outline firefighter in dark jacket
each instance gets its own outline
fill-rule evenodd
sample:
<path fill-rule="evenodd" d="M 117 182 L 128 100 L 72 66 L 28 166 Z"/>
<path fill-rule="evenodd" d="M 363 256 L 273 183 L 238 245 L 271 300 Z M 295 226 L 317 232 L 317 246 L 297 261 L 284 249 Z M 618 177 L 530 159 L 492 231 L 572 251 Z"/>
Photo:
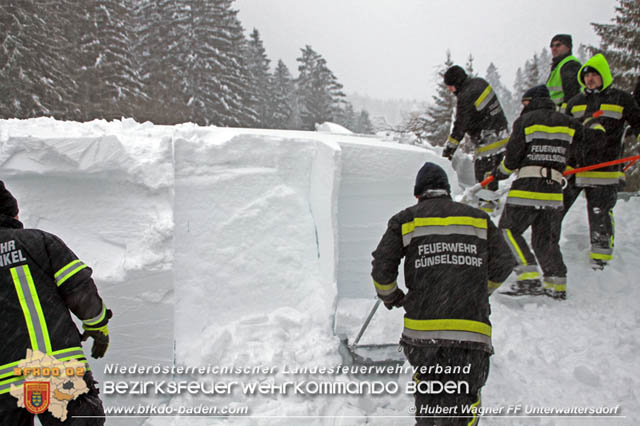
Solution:
<path fill-rule="evenodd" d="M 499 224 L 501 230 L 517 261 L 516 272 L 516 281 L 506 295 L 538 295 L 545 294 L 560 299 L 566 299 L 566 280 L 567 272 L 559 245 L 562 217 L 564 179 L 562 173 L 569 164 L 576 164 L 575 153 L 580 150 L 584 139 L 581 123 L 557 111 L 546 86 L 540 85 L 525 92 L 522 101 L 524 107 L 520 116 L 514 123 L 513 131 L 506 149 L 505 157 L 494 173 L 495 180 L 506 179 L 515 171 L 517 176 L 510 189 Z M 522 234 L 531 226 L 531 238 L 535 257 L 531 252 Z M 538 269 L 537 260 L 543 272 L 544 288 Z"/>
<path fill-rule="evenodd" d="M 514 260 L 501 234 L 486 213 L 473 207 L 452 201 L 447 175 L 437 164 L 426 162 L 418 173 L 414 190 L 418 203 L 401 211 L 389 220 L 387 229 L 373 254 L 372 275 L 377 293 L 387 308 L 402 307 L 406 310 L 401 343 L 409 362 L 414 366 L 447 366 L 453 369 L 451 374 L 428 371 L 419 372 L 414 376 L 415 384 L 416 419 L 419 425 L 449 424 L 456 425 L 476 424 L 477 419 L 455 418 L 461 415 L 461 405 L 479 405 L 480 391 L 488 376 L 489 358 L 492 353 L 489 294 L 503 282 L 513 269 Z M 428 394 L 427 387 L 433 381 L 450 381 L 468 381 L 468 387 L 455 393 Z M 450 419 L 434 418 L 428 407 L 449 407 Z M 404 272 L 407 295 L 397 286 L 398 267 L 404 257 Z M 471 371 L 456 373 L 459 368 L 471 364 Z"/>
<path fill-rule="evenodd" d="M 472 142 L 475 146 L 474 157 L 474 169 L 476 181 L 480 182 L 487 177 L 501 160 L 508 139 L 507 120 L 496 94 L 487 81 L 481 78 L 470 78 L 460 66 L 454 65 L 447 70 L 444 75 L 444 81 L 450 91 L 456 95 L 457 99 L 456 115 L 452 131 L 443 151 L 442 156 L 451 160 L 458 146 L 467 133 L 470 137 Z M 479 207 L 483 210 L 490 213 L 495 209 L 495 203 L 488 200 L 482 200 Z M 487 189 L 494 191 L 498 188 L 497 184 L 488 184 Z"/>
<path fill-rule="evenodd" d="M 589 139 L 580 166 L 587 166 L 618 159 L 622 156 L 625 122 L 630 124 L 635 134 L 640 133 L 640 108 L 630 94 L 611 86 L 613 79 L 607 62 L 603 54 L 597 54 L 586 62 L 579 72 L 579 81 L 584 88 L 584 92 L 572 98 L 567 104 L 566 113 L 584 122 L 588 128 L 600 124 L 607 134 L 597 133 Z M 624 174 L 621 164 L 595 170 L 577 173 L 574 178 L 568 179 L 568 184 L 564 191 L 564 215 L 568 212 L 582 190 L 586 193 L 591 245 L 590 259 L 593 269 L 603 269 L 613 257 L 614 239 L 614 228 L 613 209 L 617 200 L 618 186 L 624 183 Z"/>
<path fill-rule="evenodd" d="M 10 395 L 11 386 L 22 386 L 25 381 L 24 376 L 14 376 L 14 367 L 26 357 L 27 349 L 39 352 L 62 361 L 75 360 L 87 365 L 81 345 L 81 337 L 70 315 L 70 311 L 81 320 L 85 331 L 84 338 L 93 337 L 92 357 L 99 358 L 105 355 L 109 341 L 107 324 L 112 313 L 106 308 L 91 277 L 91 269 L 76 257 L 74 253 L 56 236 L 37 229 L 24 229 L 18 218 L 18 206 L 16 200 L 0 181 L 0 297 L 2 304 L 0 311 L 0 338 L 2 342 L 0 353 L 0 425 L 7 426 L 33 425 L 34 415 L 17 405 L 17 399 Z M 88 369 L 83 378 L 90 391 L 67 403 L 68 418 L 63 424 L 48 411 L 38 415 L 40 422 L 45 426 L 61 424 L 75 426 L 104 425 L 104 418 L 74 418 L 74 416 L 104 416 L 103 407 L 91 373 Z"/>
<path fill-rule="evenodd" d="M 574 96 L 580 93 L 580 86 L 577 79 L 578 72 L 581 66 L 580 62 L 576 57 L 572 55 L 572 39 L 571 35 L 565 34 L 557 34 L 551 40 L 550 47 L 552 56 L 551 69 L 546 85 L 550 93 L 551 99 L 558 108 L 562 108 L 566 107 L 566 102 Z"/>

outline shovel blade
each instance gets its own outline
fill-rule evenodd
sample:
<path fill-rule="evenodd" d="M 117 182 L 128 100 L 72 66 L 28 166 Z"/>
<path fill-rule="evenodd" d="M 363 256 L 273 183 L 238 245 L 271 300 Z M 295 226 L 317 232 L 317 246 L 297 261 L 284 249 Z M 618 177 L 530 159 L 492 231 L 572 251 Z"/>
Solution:
<path fill-rule="evenodd" d="M 403 365 L 406 359 L 398 344 L 379 344 L 357 345 L 349 345 L 348 339 L 341 340 L 340 353 L 343 359 L 344 364 L 349 365 L 378 366 L 390 366 L 394 367 Z"/>

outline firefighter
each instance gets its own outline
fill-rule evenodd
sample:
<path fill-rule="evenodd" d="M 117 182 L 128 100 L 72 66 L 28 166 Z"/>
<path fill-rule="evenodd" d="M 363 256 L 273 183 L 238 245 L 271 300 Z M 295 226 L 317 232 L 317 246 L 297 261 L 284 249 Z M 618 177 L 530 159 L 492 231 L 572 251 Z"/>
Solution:
<path fill-rule="evenodd" d="M 25 382 L 24 376 L 14 376 L 14 367 L 26 357 L 27 349 L 38 351 L 62 361 L 75 360 L 87 365 L 81 345 L 81 336 L 70 316 L 70 311 L 83 322 L 84 337 L 93 337 L 92 357 L 99 358 L 105 355 L 109 341 L 107 324 L 112 313 L 105 306 L 91 277 L 91 269 L 85 264 L 57 237 L 47 232 L 35 229 L 24 229 L 18 218 L 18 205 L 16 200 L 0 181 L 0 282 L 0 298 L 2 305 L 0 312 L 0 416 L 0 426 L 11 426 L 33 425 L 35 415 L 17 406 L 17 399 L 9 394 L 12 385 L 19 386 Z M 68 417 L 63 424 L 48 411 L 37 415 L 43 426 L 56 425 L 85 426 L 104 425 L 104 418 L 74 418 L 74 416 L 105 416 L 92 373 L 88 369 L 83 378 L 90 391 L 67 403 Z"/>
<path fill-rule="evenodd" d="M 489 175 L 502 158 L 502 154 L 508 140 L 507 120 L 496 94 L 487 81 L 481 78 L 470 78 L 460 66 L 454 65 L 447 70 L 444 75 L 444 82 L 448 88 L 457 98 L 456 114 L 452 131 L 443 151 L 442 156 L 451 160 L 458 146 L 467 133 L 470 137 L 472 142 L 475 146 L 474 157 L 474 170 L 476 181 L 480 182 Z M 495 208 L 495 202 L 488 200 L 481 200 L 480 208 L 489 213 L 493 212 Z M 486 188 L 493 191 L 498 189 L 497 183 L 492 183 Z"/>
<path fill-rule="evenodd" d="M 513 182 L 499 223 L 499 227 L 517 261 L 516 272 L 516 281 L 506 295 L 547 295 L 560 299 L 566 299 L 566 281 L 567 271 L 559 245 L 562 218 L 563 172 L 569 163 L 576 165 L 575 152 L 579 150 L 584 139 L 582 125 L 577 121 L 557 111 L 545 84 L 530 88 L 523 96 L 522 101 L 524 107 L 520 116 L 515 122 L 505 154 L 505 158 L 492 174 L 496 180 L 507 179 L 515 170 L 517 178 Z M 531 226 L 531 241 L 535 256 L 531 252 L 522 234 Z M 544 288 L 538 269 L 537 260 L 543 272 Z"/>
<path fill-rule="evenodd" d="M 395 215 L 389 220 L 387 229 L 373 254 L 372 276 L 377 293 L 388 309 L 403 307 L 405 311 L 404 326 L 401 342 L 406 356 L 413 367 L 432 366 L 450 367 L 450 373 L 433 371 L 427 368 L 414 376 L 415 386 L 416 419 L 419 425 L 449 424 L 456 425 L 477 424 L 477 416 L 471 419 L 455 417 L 461 415 L 461 405 L 480 404 L 480 390 L 487 379 L 490 356 L 492 352 L 489 294 L 503 282 L 511 272 L 515 262 L 501 234 L 486 213 L 476 208 L 452 201 L 447 175 L 442 168 L 427 161 L 417 175 L 414 192 L 418 202 Z M 429 384 L 466 381 L 469 387 L 454 393 L 428 393 Z M 402 257 L 404 260 L 404 273 L 407 295 L 399 288 L 396 280 Z M 431 417 L 433 411 L 428 407 L 441 407 L 453 416 L 447 420 Z M 471 365 L 470 371 L 459 372 L 460 367 Z"/>
<path fill-rule="evenodd" d="M 586 62 L 579 72 L 579 81 L 583 88 L 583 93 L 576 95 L 567 104 L 566 113 L 584 122 L 588 128 L 599 123 L 604 128 L 606 135 L 589 137 L 587 143 L 588 148 L 583 154 L 584 159 L 581 166 L 586 166 L 619 159 L 623 151 L 623 141 L 626 121 L 631 125 L 635 134 L 640 133 L 640 109 L 631 95 L 612 86 L 613 80 L 608 63 L 602 54 L 597 54 Z M 613 257 L 614 241 L 614 224 L 613 209 L 616 203 L 618 188 L 624 181 L 624 173 L 621 164 L 595 170 L 577 173 L 574 178 L 569 179 L 568 184 L 564 191 L 564 214 L 566 215 L 582 190 L 586 193 L 591 245 L 590 258 L 592 266 L 595 270 L 602 270 Z"/>
<path fill-rule="evenodd" d="M 578 59 L 572 55 L 572 39 L 571 35 L 565 34 L 556 34 L 551 41 L 550 46 L 552 58 L 550 74 L 546 83 L 551 99 L 558 108 L 566 107 L 566 102 L 574 96 L 580 93 L 580 86 L 577 80 L 577 75 L 581 65 Z"/>

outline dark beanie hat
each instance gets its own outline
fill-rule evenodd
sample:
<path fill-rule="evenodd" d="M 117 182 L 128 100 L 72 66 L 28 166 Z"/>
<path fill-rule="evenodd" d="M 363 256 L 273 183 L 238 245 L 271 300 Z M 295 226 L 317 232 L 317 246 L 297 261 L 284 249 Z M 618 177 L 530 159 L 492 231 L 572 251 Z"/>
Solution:
<path fill-rule="evenodd" d="M 426 162 L 419 171 L 416 177 L 416 180 L 414 188 L 414 196 L 421 196 L 425 191 L 435 189 L 443 189 L 450 193 L 450 188 L 447 175 L 445 171 L 441 167 L 434 163 Z"/>
<path fill-rule="evenodd" d="M 567 34 L 557 34 L 552 38 L 551 43 L 558 41 L 571 49 L 572 47 L 572 39 L 571 35 Z"/>
<path fill-rule="evenodd" d="M 522 97 L 522 101 L 529 100 L 529 101 L 534 98 L 550 98 L 549 91 L 546 85 L 538 85 L 529 89 L 524 93 Z"/>
<path fill-rule="evenodd" d="M 465 70 L 461 67 L 457 65 L 454 65 L 447 70 L 444 75 L 444 83 L 449 86 L 459 86 L 464 82 L 467 77 Z"/>
<path fill-rule="evenodd" d="M 13 196 L 6 188 L 4 182 L 0 181 L 0 213 L 8 216 L 13 217 L 17 216 L 19 212 L 17 201 Z"/>

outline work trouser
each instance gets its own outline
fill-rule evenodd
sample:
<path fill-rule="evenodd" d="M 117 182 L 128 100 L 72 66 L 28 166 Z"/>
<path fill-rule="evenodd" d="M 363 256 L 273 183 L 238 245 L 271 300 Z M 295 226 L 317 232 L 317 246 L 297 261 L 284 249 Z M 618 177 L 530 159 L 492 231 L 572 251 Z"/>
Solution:
<path fill-rule="evenodd" d="M 413 379 L 416 383 L 416 391 L 414 395 L 416 408 L 415 415 L 418 425 L 438 426 L 443 425 L 460 426 L 477 425 L 479 420 L 478 416 L 473 414 L 473 407 L 480 408 L 480 391 L 487 379 L 489 371 L 489 361 L 490 353 L 480 350 L 431 345 L 427 346 L 416 346 L 403 343 L 404 352 L 411 365 L 418 369 Z M 444 384 L 449 382 L 456 383 L 456 390 L 452 392 L 446 392 L 441 390 L 439 383 Z M 448 373 L 439 371 L 438 366 L 442 369 L 449 368 L 454 371 Z M 466 365 L 470 365 L 470 371 L 463 370 Z M 469 412 L 465 414 L 464 409 Z"/>
<path fill-rule="evenodd" d="M 48 411 L 38 415 L 38 419 L 43 426 L 101 426 L 105 424 L 105 418 L 75 418 L 75 416 L 104 416 L 104 411 L 102 403 L 99 397 L 99 392 L 97 388 L 91 372 L 86 372 L 83 378 L 89 389 L 87 393 L 81 395 L 75 399 L 70 401 L 67 406 L 67 418 L 65 422 L 62 422 Z M 4 394 L 0 398 L 4 399 L 0 405 L 0 426 L 33 426 L 35 414 L 29 413 L 25 408 L 19 408 L 16 403 L 17 401 L 14 397 L 8 394 Z M 12 407 L 10 410 L 6 407 Z"/>
<path fill-rule="evenodd" d="M 618 189 L 617 185 L 604 185 L 588 187 L 581 187 L 576 185 L 574 179 L 570 179 L 564 191 L 564 213 L 565 215 L 574 203 L 581 192 L 584 188 L 587 201 L 587 208 L 589 224 L 591 249 L 590 258 L 594 260 L 598 260 L 606 262 L 612 260 L 613 256 L 615 225 L 613 213 L 613 209 L 617 201 L 617 195 Z"/>
<path fill-rule="evenodd" d="M 544 287 L 554 290 L 565 290 L 566 284 L 567 267 L 564 263 L 559 244 L 563 211 L 559 208 L 537 208 L 507 204 L 502 214 L 499 225 L 508 244 L 517 261 L 517 265 L 514 269 L 517 275 L 517 281 L 535 280 L 540 278 L 537 265 L 538 260 L 544 276 Z M 535 256 L 531 251 L 522 234 L 531 226 L 531 243 Z"/>

